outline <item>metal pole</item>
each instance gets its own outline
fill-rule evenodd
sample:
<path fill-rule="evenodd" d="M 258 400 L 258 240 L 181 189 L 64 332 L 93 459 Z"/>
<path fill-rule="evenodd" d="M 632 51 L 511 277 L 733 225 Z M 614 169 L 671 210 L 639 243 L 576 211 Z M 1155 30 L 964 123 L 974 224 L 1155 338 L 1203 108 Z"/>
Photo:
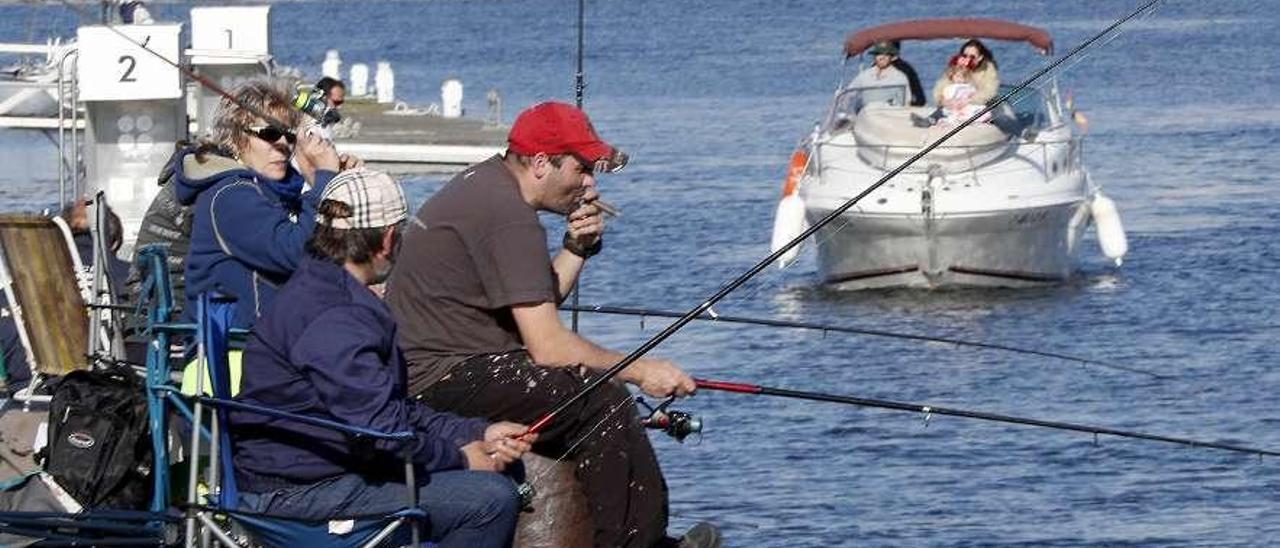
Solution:
<path fill-rule="evenodd" d="M 185 548 L 193 548 L 196 543 L 197 512 L 193 507 L 197 502 L 198 477 L 200 468 L 198 463 L 200 432 L 202 425 L 202 417 L 203 405 L 199 397 L 203 394 L 203 382 L 204 372 L 207 366 L 207 358 L 204 338 L 208 327 L 206 304 L 207 299 L 200 299 L 197 305 L 198 323 L 197 334 L 200 339 L 197 345 L 196 374 L 196 397 L 193 403 L 193 408 L 191 442 L 191 452 L 188 456 L 189 470 L 187 501 L 188 505 L 187 514 L 187 528 L 185 536 Z M 215 443 L 211 438 L 211 444 Z"/>
<path fill-rule="evenodd" d="M 71 126 L 70 130 L 71 138 L 71 160 L 70 165 L 72 185 L 71 190 L 74 199 L 78 199 L 80 195 L 79 182 L 79 153 L 78 130 L 77 126 L 78 118 L 77 106 L 78 104 L 78 78 L 72 78 L 71 91 L 72 98 L 71 113 Z M 72 64 L 73 73 L 78 72 L 78 54 Z"/>
<path fill-rule="evenodd" d="M 406 442 L 403 450 L 405 461 L 405 472 L 410 506 L 415 509 L 418 508 L 418 496 L 416 482 L 416 478 L 412 456 L 411 446 Z M 416 518 L 410 520 L 412 546 L 420 546 L 420 524 Z"/>

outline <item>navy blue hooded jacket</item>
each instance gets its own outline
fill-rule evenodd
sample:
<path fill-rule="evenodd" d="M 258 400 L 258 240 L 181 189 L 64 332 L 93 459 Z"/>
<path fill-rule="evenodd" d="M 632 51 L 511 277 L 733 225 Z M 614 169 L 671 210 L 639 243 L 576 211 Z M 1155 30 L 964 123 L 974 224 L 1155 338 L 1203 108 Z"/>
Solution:
<path fill-rule="evenodd" d="M 187 311 L 193 311 L 200 292 L 217 290 L 237 298 L 233 327 L 250 328 L 280 286 L 289 279 L 304 254 L 303 247 L 313 230 L 319 195 L 336 173 L 322 170 L 316 172 L 315 188 L 302 194 L 303 177 L 290 167 L 283 181 L 272 180 L 231 159 L 210 154 L 202 164 L 189 152 L 177 160 L 176 193 L 179 204 L 193 206 L 192 235 L 185 268 Z"/>
<path fill-rule="evenodd" d="M 414 459 L 425 472 L 465 467 L 465 459 L 459 447 L 482 438 L 488 422 L 435 411 L 407 398 L 406 366 L 396 340 L 396 324 L 387 305 L 339 265 L 308 256 L 260 318 L 244 351 L 240 401 L 381 431 L 416 431 L 418 435 L 411 448 Z M 355 442 L 331 430 L 246 412 L 233 412 L 230 418 L 236 473 L 241 490 L 257 494 L 292 485 L 308 484 L 345 473 L 356 473 L 374 480 L 404 481 L 399 446 L 390 442 Z"/>

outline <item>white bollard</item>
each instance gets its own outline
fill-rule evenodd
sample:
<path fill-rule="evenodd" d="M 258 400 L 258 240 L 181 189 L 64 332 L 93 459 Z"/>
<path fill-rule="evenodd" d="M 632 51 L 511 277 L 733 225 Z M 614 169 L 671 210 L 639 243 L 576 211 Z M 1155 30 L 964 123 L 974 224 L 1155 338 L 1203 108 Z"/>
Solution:
<path fill-rule="evenodd" d="M 378 103 L 393 103 L 395 99 L 394 87 L 395 83 L 394 74 L 388 61 L 379 61 L 377 65 L 375 76 L 375 83 Z"/>
<path fill-rule="evenodd" d="M 446 118 L 457 118 L 462 116 L 463 85 L 458 79 L 448 79 L 443 82 L 441 89 L 442 109 L 442 116 Z"/>
<path fill-rule="evenodd" d="M 369 95 L 369 89 L 368 85 L 369 73 L 367 65 L 360 63 L 355 63 L 351 66 L 350 73 L 349 89 L 352 96 L 361 97 Z"/>
<path fill-rule="evenodd" d="M 336 79 L 341 79 L 341 59 L 338 50 L 332 49 L 326 52 L 325 58 L 322 64 L 322 76 L 324 76 Z"/>

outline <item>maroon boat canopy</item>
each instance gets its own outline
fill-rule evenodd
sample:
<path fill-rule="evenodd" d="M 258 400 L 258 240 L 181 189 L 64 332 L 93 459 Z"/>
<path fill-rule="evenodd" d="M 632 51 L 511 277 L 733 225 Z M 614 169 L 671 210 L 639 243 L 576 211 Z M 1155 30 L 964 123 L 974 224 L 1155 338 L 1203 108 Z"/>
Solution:
<path fill-rule="evenodd" d="M 1048 32 L 1039 28 L 996 19 L 970 18 L 948 18 L 946 19 L 920 19 L 887 24 L 862 30 L 850 35 L 845 44 L 845 52 L 848 57 L 856 56 L 869 48 L 875 43 L 881 41 L 946 39 L 955 38 L 981 38 L 1010 41 L 1024 41 L 1039 49 L 1046 54 L 1052 51 L 1052 39 Z"/>

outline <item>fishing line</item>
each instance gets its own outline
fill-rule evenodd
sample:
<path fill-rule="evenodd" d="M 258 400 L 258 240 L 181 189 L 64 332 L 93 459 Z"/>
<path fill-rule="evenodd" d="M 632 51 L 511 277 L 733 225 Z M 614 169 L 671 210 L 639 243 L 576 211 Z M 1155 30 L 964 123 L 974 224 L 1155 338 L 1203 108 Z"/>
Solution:
<path fill-rule="evenodd" d="M 293 128 L 285 124 L 276 118 L 239 100 L 212 81 L 153 50 L 149 48 L 143 43 L 138 42 L 116 28 L 116 26 L 104 21 L 102 26 L 131 44 L 151 54 L 165 63 L 175 68 L 201 85 L 213 91 L 239 107 L 260 118 L 269 125 L 289 135 L 295 135 Z M 88 19 L 84 11 L 69 0 L 60 0 L 63 5 L 73 10 L 81 20 Z"/>
<path fill-rule="evenodd" d="M 552 466 L 549 466 L 541 472 L 535 477 L 525 482 L 535 488 L 539 485 L 542 479 L 548 474 L 554 470 L 555 466 L 567 458 L 583 443 L 589 438 L 602 426 L 616 415 L 621 410 L 626 408 L 628 404 L 633 404 L 635 397 L 628 391 L 622 399 L 610 406 L 610 410 L 605 413 L 604 417 L 593 426 L 566 449 L 553 461 Z"/>
<path fill-rule="evenodd" d="M 1095 435 L 1105 435 L 1251 454 L 1259 456 L 1280 456 L 1280 452 L 1226 443 L 1213 442 L 1098 426 L 1030 418 L 972 410 L 934 406 L 916 403 L 784 389 L 736 382 L 701 379 L 694 379 L 700 389 L 824 402 L 919 413 L 924 415 L 926 423 L 932 415 L 946 415 L 1000 423 L 1013 424 L 1087 433 Z"/>
<path fill-rule="evenodd" d="M 1172 380 L 1173 377 L 1138 368 L 1061 353 L 1016 347 L 1002 344 L 863 328 L 806 322 L 798 322 L 750 317 L 701 314 L 694 318 L 701 321 L 773 327 L 863 335 L 917 341 L 949 344 L 957 346 L 994 350 L 1044 357 L 1073 362 L 1085 365 L 1143 375 L 1162 380 Z M 609 315 L 673 318 L 681 318 L 681 313 L 673 311 L 600 305 L 591 305 L 579 308 L 581 312 Z M 570 309 L 567 305 L 560 309 Z"/>
<path fill-rule="evenodd" d="M 797 245 L 839 217 L 858 202 L 967 127 L 1058 67 L 1161 0 L 1150 0 L 1140 8 L 1132 12 L 1080 44 L 1064 55 L 1034 73 L 1002 96 L 919 151 L 864 190 L 828 214 L 822 219 L 776 250 L 724 286 L 701 304 L 696 306 L 594 379 L 575 394 L 568 397 L 536 421 L 530 427 L 530 432 L 536 433 L 545 428 L 555 417 L 601 384 L 610 380 L 627 367 L 689 323 Z"/>

